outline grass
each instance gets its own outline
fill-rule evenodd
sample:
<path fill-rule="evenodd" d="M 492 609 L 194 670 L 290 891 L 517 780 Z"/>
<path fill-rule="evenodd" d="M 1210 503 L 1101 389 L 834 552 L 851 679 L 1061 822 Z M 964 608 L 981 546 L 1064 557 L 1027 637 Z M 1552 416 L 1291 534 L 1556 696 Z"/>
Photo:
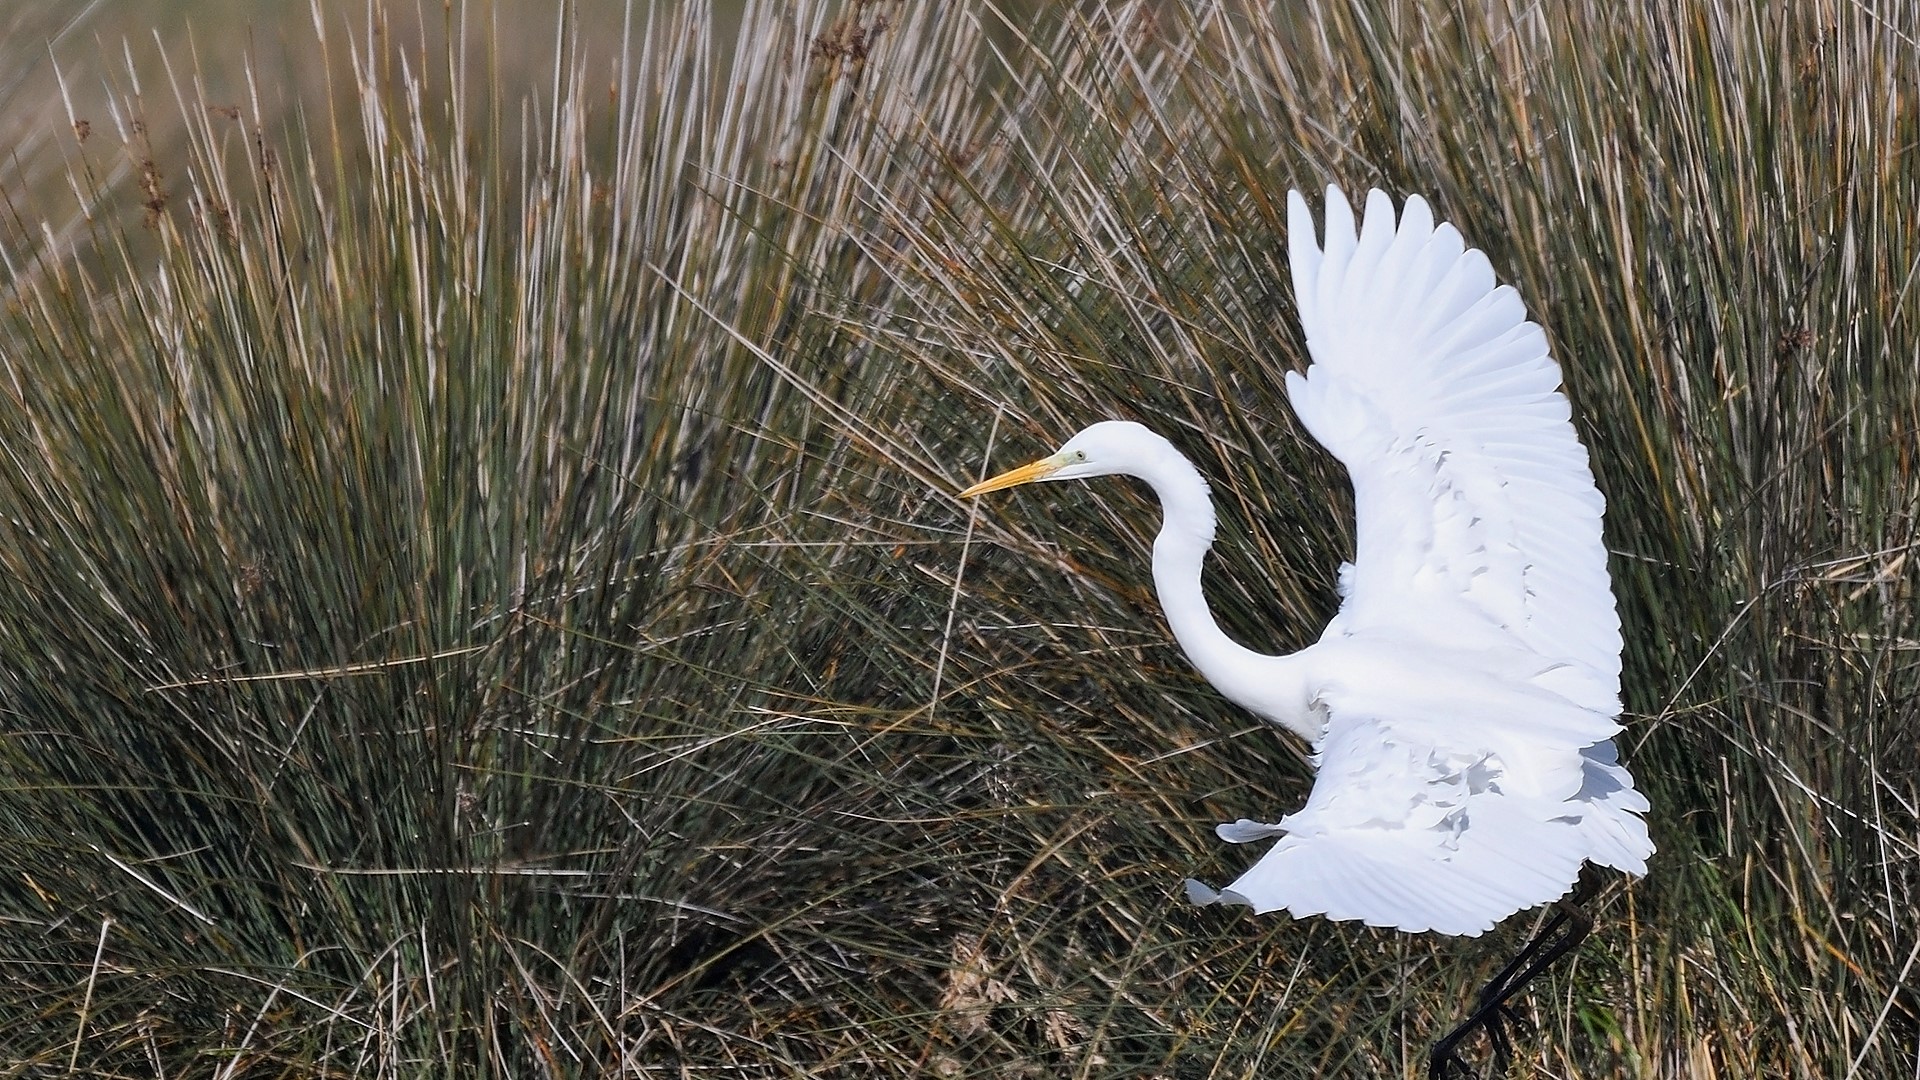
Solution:
<path fill-rule="evenodd" d="M 1920 388 L 1909 303 L 1919 251 L 1912 27 L 1859 6 L 1820 13 L 1705 1 L 1632 12 L 1601 4 L 1117 5 L 1002 21 L 991 9 L 860 0 L 739 10 L 638 5 L 621 29 L 561 20 L 548 77 L 527 86 L 514 22 L 460 3 L 418 32 L 323 11 L 300 48 L 324 87 L 276 108 L 274 72 L 199 48 L 103 76 L 114 96 L 85 141 L 63 140 L 62 187 L 8 186 L 0 360 L 0 952 L 0 1060 L 9 1075 L 1405 1075 L 1530 926 L 1524 918 L 1473 942 L 1187 907 L 1179 881 L 1232 875 L 1211 823 L 1297 805 L 1311 779 L 1304 749 L 1230 708 L 1190 672 L 1162 628 L 1144 564 L 1154 507 L 1127 485 L 1023 491 L 977 517 L 949 493 L 1104 416 L 1142 418 L 1186 448 L 1212 480 L 1224 519 L 1209 595 L 1236 637 L 1270 651 L 1310 642 L 1333 607 L 1332 571 L 1350 547 L 1344 477 L 1292 420 L 1278 373 L 1304 364 L 1282 253 L 1288 187 L 1423 191 L 1518 287 L 1553 338 L 1602 487 L 1627 642 L 1628 759 L 1656 805 L 1653 873 L 1601 901 L 1602 930 L 1534 1000 L 1521 1076 L 1914 1075 L 1920 680 L 1914 661 Z"/>

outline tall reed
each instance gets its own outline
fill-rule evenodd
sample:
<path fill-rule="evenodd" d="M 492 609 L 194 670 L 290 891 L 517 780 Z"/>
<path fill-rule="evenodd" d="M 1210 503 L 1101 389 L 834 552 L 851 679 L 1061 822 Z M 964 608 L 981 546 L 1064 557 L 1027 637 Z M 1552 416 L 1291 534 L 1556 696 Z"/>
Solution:
<path fill-rule="evenodd" d="M 1530 928 L 1523 918 L 1477 942 L 1187 908 L 1179 881 L 1233 872 L 1211 823 L 1292 808 L 1311 783 L 1305 748 L 1234 711 L 1189 671 L 1161 625 L 1143 562 L 1156 514 L 1142 491 L 1045 488 L 981 513 L 950 498 L 963 483 L 1109 415 L 1149 421 L 1202 464 L 1224 515 L 1208 593 L 1235 636 L 1270 651 L 1310 642 L 1333 607 L 1332 570 L 1351 549 L 1345 477 L 1292 420 L 1280 374 L 1305 363 L 1283 259 L 1288 188 L 1423 192 L 1517 285 L 1552 338 L 1603 488 L 1627 642 L 1628 758 L 1656 803 L 1653 873 L 1602 901 L 1602 931 L 1536 1001 L 1522 1075 L 1883 1075 L 1914 1072 L 1920 720 L 1914 544 L 1920 379 L 1906 300 L 1917 252 L 1912 23 L 1862 8 L 1561 3 L 1113 4 L 1004 20 L 988 7 L 851 3 L 636 5 L 618 30 L 559 19 L 550 81 L 521 94 L 497 12 L 460 3 L 416 41 L 377 6 L 350 19 L 317 6 L 308 55 L 328 88 L 289 113 L 269 106 L 275 73 L 253 68 L 245 101 L 206 98 L 207 51 L 112 75 L 121 96 L 66 153 L 77 225 L 43 229 L 19 198 L 5 228 L 0 366 L 0 822 L 12 853 L 0 893 L 0 1035 L 15 1073 L 148 1074 L 1393 1075 L 1419 1070 L 1427 1042 Z"/>

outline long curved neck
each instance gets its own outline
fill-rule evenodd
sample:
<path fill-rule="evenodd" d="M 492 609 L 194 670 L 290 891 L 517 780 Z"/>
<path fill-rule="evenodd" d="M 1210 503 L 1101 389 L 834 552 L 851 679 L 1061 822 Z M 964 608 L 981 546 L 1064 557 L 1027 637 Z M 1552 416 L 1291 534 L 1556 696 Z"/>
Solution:
<path fill-rule="evenodd" d="M 1250 650 L 1229 638 L 1216 622 L 1204 598 L 1201 579 L 1204 560 L 1214 540 L 1217 518 L 1204 480 L 1190 462 L 1170 446 L 1137 474 L 1151 485 L 1163 506 L 1163 523 L 1154 543 L 1152 566 L 1157 593 L 1175 637 L 1194 666 L 1229 699 L 1261 713 L 1272 688 L 1262 686 L 1261 674 L 1279 659 Z"/>

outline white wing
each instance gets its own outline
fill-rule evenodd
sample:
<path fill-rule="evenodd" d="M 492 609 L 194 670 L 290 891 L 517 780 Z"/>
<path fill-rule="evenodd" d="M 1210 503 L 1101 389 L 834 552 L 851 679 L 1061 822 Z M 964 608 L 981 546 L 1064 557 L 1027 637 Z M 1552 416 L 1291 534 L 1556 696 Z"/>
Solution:
<path fill-rule="evenodd" d="M 1194 884 L 1193 897 L 1419 930 L 1476 935 L 1516 911 L 1563 896 L 1587 859 L 1641 874 L 1652 850 L 1641 815 L 1648 807 L 1614 754 L 1621 642 L 1600 527 L 1603 507 L 1544 336 L 1512 288 L 1496 285 L 1488 260 L 1412 196 L 1397 227 L 1388 197 L 1374 190 L 1359 233 L 1344 195 L 1329 187 L 1324 251 L 1299 193 L 1290 195 L 1290 252 L 1299 310 L 1314 362 L 1305 376 L 1288 375 L 1289 395 L 1304 425 L 1349 469 L 1356 497 L 1356 557 L 1341 573 L 1342 608 L 1317 645 L 1288 660 L 1309 664 L 1325 728 L 1315 747 L 1320 771 L 1306 807 L 1273 826 L 1243 820 L 1219 831 L 1230 842 L 1283 836 L 1224 896 Z"/>
<path fill-rule="evenodd" d="M 1304 425 L 1350 471 L 1356 502 L 1356 557 L 1344 579 L 1345 601 L 1329 635 L 1385 632 L 1517 643 L 1544 657 L 1579 666 L 1594 681 L 1582 701 L 1616 715 L 1621 639 L 1600 530 L 1604 502 L 1595 485 L 1544 336 L 1511 286 L 1497 286 L 1489 262 L 1448 224 L 1435 225 L 1424 199 L 1410 196 L 1397 230 L 1389 198 L 1374 190 L 1357 242 L 1351 210 L 1338 188 L 1328 188 L 1325 250 L 1315 244 L 1312 218 L 1298 192 L 1290 196 L 1290 253 L 1300 314 L 1314 362 L 1305 377 L 1288 375 L 1289 396 Z"/>
<path fill-rule="evenodd" d="M 1648 805 L 1616 758 L 1609 736 L 1618 728 L 1610 716 L 1581 706 L 1525 672 L 1537 664 L 1519 652 L 1497 653 L 1352 639 L 1319 647 L 1322 682 L 1317 699 L 1327 722 L 1315 747 L 1319 775 L 1303 809 L 1273 825 L 1244 820 L 1219 828 L 1221 838 L 1236 843 L 1280 836 L 1256 864 L 1219 894 L 1190 882 L 1194 900 L 1240 902 L 1263 912 L 1285 908 L 1296 916 L 1320 915 L 1412 930 L 1476 936 L 1512 914 L 1563 896 L 1588 860 L 1643 874 L 1651 846 L 1641 817 Z M 1489 657 L 1521 667 L 1485 670 Z"/>

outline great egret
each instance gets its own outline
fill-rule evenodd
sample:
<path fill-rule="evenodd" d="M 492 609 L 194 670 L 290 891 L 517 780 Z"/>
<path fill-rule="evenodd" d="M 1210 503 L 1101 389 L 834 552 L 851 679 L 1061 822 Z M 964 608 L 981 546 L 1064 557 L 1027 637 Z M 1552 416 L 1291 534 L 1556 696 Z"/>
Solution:
<path fill-rule="evenodd" d="M 1396 223 L 1390 199 L 1372 190 L 1360 230 L 1341 190 L 1328 187 L 1324 249 L 1300 193 L 1289 193 L 1289 250 L 1298 308 L 1313 362 L 1305 374 L 1287 373 L 1288 395 L 1303 425 L 1348 468 L 1355 493 L 1357 554 L 1338 574 L 1341 607 L 1316 644 L 1286 657 L 1260 654 L 1235 643 L 1214 622 L 1201 592 L 1201 568 L 1217 529 L 1206 481 L 1170 442 L 1135 422 L 1096 422 L 1047 457 L 967 488 L 966 497 L 1029 483 L 1124 473 L 1147 481 L 1161 502 L 1164 522 L 1153 546 L 1153 577 L 1168 623 L 1191 662 L 1226 698 L 1312 742 L 1318 774 L 1304 808 L 1271 824 L 1242 819 L 1216 831 L 1231 844 L 1278 838 L 1262 857 L 1222 891 L 1189 881 L 1190 898 L 1449 935 L 1478 935 L 1517 911 L 1562 900 L 1589 861 L 1640 876 L 1653 849 L 1642 816 L 1649 806 L 1616 756 L 1621 639 L 1601 535 L 1603 507 L 1544 336 L 1512 287 L 1497 285 L 1487 258 L 1413 195 Z M 1499 1058 L 1507 1055 L 1500 1024 L 1508 997 L 1585 932 L 1569 908 L 1482 995 L 1481 1008 L 1434 1051 L 1434 1074 L 1460 1063 L 1453 1048 L 1472 1025 L 1484 1026 Z"/>

